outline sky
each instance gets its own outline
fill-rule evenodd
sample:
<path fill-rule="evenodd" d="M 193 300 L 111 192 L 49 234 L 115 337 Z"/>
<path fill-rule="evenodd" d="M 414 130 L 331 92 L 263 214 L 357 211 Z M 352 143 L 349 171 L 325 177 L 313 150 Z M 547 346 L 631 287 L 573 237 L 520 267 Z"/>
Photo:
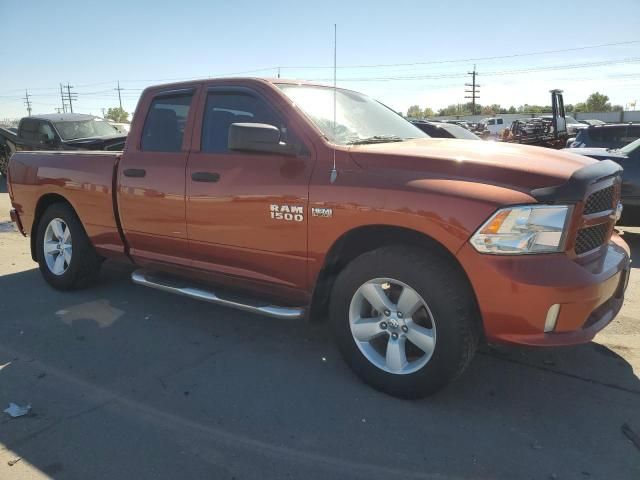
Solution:
<path fill-rule="evenodd" d="M 469 72 L 477 65 L 481 104 L 550 104 L 549 89 L 563 88 L 565 104 L 583 102 L 594 90 L 609 96 L 612 103 L 627 106 L 640 98 L 640 0 L 616 0 L 614 8 L 605 8 L 602 0 L 558 1 L 530 0 L 510 9 L 510 2 L 447 1 L 326 1 L 322 2 L 237 0 L 233 1 L 184 0 L 176 2 L 138 0 L 76 1 L 0 0 L 0 44 L 4 53 L 0 76 L 0 119 L 26 116 L 25 89 L 29 92 L 34 113 L 51 113 L 61 106 L 59 84 L 69 82 L 77 96 L 73 111 L 101 115 L 102 109 L 118 106 L 117 82 L 120 81 L 123 108 L 132 113 L 143 87 L 176 80 L 234 75 L 275 77 L 279 70 L 282 77 L 333 83 L 333 28 L 337 23 L 337 85 L 368 94 L 403 113 L 413 104 L 436 109 L 465 101 L 464 84 L 470 81 Z"/>

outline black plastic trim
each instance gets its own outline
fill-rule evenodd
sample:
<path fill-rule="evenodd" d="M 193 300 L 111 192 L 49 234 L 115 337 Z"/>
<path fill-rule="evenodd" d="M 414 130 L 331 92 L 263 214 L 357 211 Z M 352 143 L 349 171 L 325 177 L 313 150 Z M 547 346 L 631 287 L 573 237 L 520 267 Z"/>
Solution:
<path fill-rule="evenodd" d="M 616 163 L 610 160 L 604 160 L 587 166 L 586 166 L 574 172 L 567 182 L 560 185 L 532 190 L 531 195 L 537 200 L 542 203 L 570 203 L 582 201 L 589 186 L 603 180 L 621 175 L 623 169 Z"/>

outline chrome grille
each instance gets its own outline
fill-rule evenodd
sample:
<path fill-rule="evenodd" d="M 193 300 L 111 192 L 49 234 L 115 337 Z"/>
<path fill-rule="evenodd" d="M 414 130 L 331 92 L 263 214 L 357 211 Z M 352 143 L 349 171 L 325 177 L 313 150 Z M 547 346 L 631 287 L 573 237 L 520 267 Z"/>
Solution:
<path fill-rule="evenodd" d="M 595 249 L 605 244 L 608 240 L 607 236 L 609 231 L 609 223 L 604 223 L 580 229 L 577 234 L 575 246 L 575 252 L 579 255 Z"/>
<path fill-rule="evenodd" d="M 614 204 L 615 189 L 613 185 L 597 191 L 590 195 L 586 200 L 583 214 L 586 215 L 597 213 L 610 210 L 614 208 Z"/>

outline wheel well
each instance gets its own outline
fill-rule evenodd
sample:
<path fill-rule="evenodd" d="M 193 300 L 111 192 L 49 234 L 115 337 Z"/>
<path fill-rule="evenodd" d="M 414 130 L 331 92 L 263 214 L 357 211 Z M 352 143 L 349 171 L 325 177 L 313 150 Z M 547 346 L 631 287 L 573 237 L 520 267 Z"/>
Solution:
<path fill-rule="evenodd" d="M 38 201 L 35 211 L 34 218 L 31 230 L 30 246 L 32 259 L 37 262 L 36 244 L 37 232 L 37 228 L 42 215 L 51 204 L 58 203 L 64 203 L 73 208 L 66 198 L 58 194 L 50 193 L 42 196 Z"/>
<path fill-rule="evenodd" d="M 321 321 L 327 318 L 328 312 L 329 300 L 333 284 L 337 276 L 344 267 L 354 259 L 366 252 L 390 245 L 410 245 L 436 252 L 451 262 L 453 268 L 457 268 L 469 283 L 469 288 L 473 291 L 465 271 L 455 256 L 438 241 L 422 233 L 409 229 L 401 227 L 381 225 L 372 225 L 357 228 L 346 233 L 333 244 L 326 256 L 324 265 L 317 278 L 310 307 L 310 313 L 309 318 L 313 321 Z"/>

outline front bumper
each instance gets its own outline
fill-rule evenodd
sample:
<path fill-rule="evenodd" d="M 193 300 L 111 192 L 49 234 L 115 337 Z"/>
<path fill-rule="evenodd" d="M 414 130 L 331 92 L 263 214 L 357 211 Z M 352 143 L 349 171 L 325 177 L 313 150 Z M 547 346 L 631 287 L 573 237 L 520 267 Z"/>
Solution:
<path fill-rule="evenodd" d="M 597 259 L 583 265 L 563 254 L 512 256 L 504 256 L 480 254 L 468 243 L 458 252 L 458 257 L 467 272 L 476 296 L 483 320 L 485 336 L 491 343 L 509 343 L 542 346 L 568 345 L 588 342 L 616 316 L 622 306 L 624 294 L 628 281 L 630 262 L 629 247 L 615 232 L 605 251 Z M 553 304 L 559 304 L 560 308 L 555 327 L 551 332 L 545 333 L 545 323 L 549 309 Z"/>

